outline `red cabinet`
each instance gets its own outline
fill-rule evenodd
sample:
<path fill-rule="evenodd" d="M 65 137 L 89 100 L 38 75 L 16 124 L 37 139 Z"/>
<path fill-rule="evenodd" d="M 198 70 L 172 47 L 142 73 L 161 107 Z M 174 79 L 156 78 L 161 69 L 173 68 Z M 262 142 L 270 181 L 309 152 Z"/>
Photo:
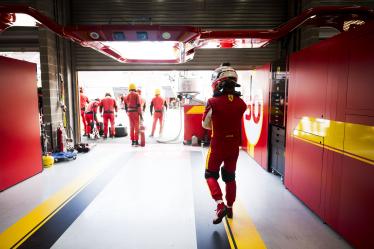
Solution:
<path fill-rule="evenodd" d="M 327 223 L 355 247 L 360 248 L 374 248 L 374 180 L 374 54 L 374 22 L 367 25 L 331 38 L 291 55 L 289 63 L 289 91 L 286 142 L 286 163 L 285 186 Z"/>

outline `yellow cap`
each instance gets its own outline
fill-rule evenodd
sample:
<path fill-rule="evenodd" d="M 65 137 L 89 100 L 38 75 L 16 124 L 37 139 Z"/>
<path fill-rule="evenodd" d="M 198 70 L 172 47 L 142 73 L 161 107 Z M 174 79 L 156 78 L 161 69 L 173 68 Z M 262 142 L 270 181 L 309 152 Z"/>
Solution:
<path fill-rule="evenodd" d="M 155 95 L 160 95 L 161 93 L 160 89 L 155 89 Z"/>
<path fill-rule="evenodd" d="M 128 86 L 129 90 L 136 90 L 136 85 L 133 83 L 129 84 L 129 88 Z"/>
<path fill-rule="evenodd" d="M 54 163 L 54 157 L 46 155 L 47 156 L 43 156 L 42 159 L 42 161 L 44 168 L 48 168 L 52 166 Z"/>

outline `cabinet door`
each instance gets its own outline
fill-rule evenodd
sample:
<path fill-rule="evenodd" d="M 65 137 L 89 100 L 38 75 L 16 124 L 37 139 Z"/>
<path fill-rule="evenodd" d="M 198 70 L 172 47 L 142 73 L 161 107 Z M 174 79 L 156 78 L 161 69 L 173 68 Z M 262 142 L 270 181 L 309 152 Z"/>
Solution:
<path fill-rule="evenodd" d="M 277 155 L 277 149 L 276 145 L 272 144 L 271 147 L 271 169 L 276 170 L 274 171 L 278 171 Z"/>
<path fill-rule="evenodd" d="M 285 169 L 285 162 L 284 151 L 284 147 L 280 147 L 280 145 L 278 148 L 277 157 L 278 173 L 283 176 L 284 176 L 285 172 L 284 167 Z"/>
<path fill-rule="evenodd" d="M 294 137 L 293 145 L 292 164 L 292 172 L 287 172 L 287 174 L 292 174 L 292 180 L 291 191 L 299 198 L 309 207 L 315 212 L 322 217 L 321 206 L 321 195 L 322 181 L 323 159 L 323 147 L 318 146 L 316 145 Z"/>
<path fill-rule="evenodd" d="M 329 54 L 327 45 L 322 44 L 318 44 L 312 48 L 314 49 L 308 48 L 292 55 L 290 59 L 290 85 L 295 85 L 290 89 L 296 93 L 293 97 L 292 102 L 294 109 L 294 118 L 310 117 L 319 118 L 325 117 L 326 109 L 327 77 L 328 62 L 325 57 Z"/>

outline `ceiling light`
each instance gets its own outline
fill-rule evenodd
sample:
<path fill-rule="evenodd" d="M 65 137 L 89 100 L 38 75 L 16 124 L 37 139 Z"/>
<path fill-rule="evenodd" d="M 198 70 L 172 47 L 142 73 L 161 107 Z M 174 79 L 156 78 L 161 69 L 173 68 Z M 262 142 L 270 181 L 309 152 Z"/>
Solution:
<path fill-rule="evenodd" d="M 36 26 L 37 22 L 38 23 L 32 16 L 25 14 L 17 13 L 16 15 L 16 19 L 12 26 L 16 26 L 31 27 Z"/>
<path fill-rule="evenodd" d="M 150 41 L 128 42 L 124 41 L 120 42 L 112 41 L 103 41 L 102 44 L 109 47 L 118 53 L 127 60 L 156 60 L 154 61 L 163 60 L 169 61 L 176 60 L 180 60 L 183 46 L 183 44 L 179 42 L 171 41 L 162 41 L 164 42 L 156 41 Z"/>

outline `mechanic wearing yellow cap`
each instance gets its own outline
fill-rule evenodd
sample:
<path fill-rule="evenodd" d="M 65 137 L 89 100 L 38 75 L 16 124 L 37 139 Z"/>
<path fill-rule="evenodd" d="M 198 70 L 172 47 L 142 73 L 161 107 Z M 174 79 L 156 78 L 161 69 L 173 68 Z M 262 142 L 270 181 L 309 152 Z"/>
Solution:
<path fill-rule="evenodd" d="M 150 112 L 152 116 L 153 114 L 153 120 L 152 131 L 150 137 L 153 137 L 154 135 L 155 130 L 157 122 L 158 120 L 160 124 L 160 134 L 162 133 L 163 125 L 163 107 L 164 105 L 167 110 L 167 104 L 165 100 L 160 96 L 160 89 L 156 89 L 155 92 L 155 96 L 152 100 L 150 106 Z M 154 109 L 154 115 L 153 112 L 153 107 Z"/>
<path fill-rule="evenodd" d="M 129 118 L 130 128 L 130 138 L 132 142 L 132 146 L 137 146 L 139 145 L 138 141 L 139 135 L 139 121 L 143 119 L 142 115 L 141 104 L 141 99 L 137 92 L 136 91 L 136 85 L 132 82 L 129 86 L 129 94 L 126 96 L 125 101 L 125 109 L 127 113 Z"/>

